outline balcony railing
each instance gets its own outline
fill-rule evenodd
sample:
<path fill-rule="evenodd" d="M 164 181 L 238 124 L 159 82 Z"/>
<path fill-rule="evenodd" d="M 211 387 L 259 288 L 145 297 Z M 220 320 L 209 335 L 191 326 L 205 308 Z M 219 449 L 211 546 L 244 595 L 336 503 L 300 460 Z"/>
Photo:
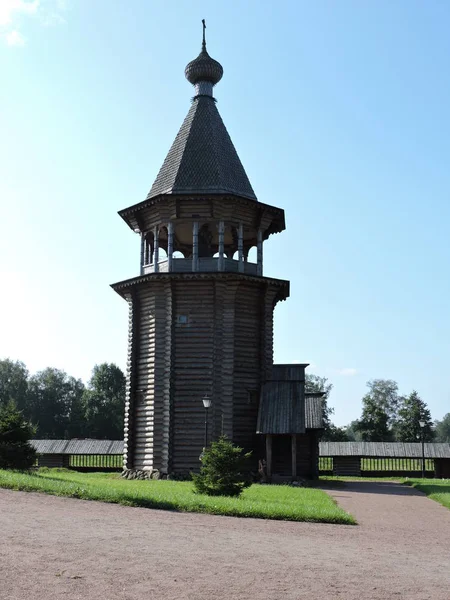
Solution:
<path fill-rule="evenodd" d="M 239 261 L 234 259 L 224 258 L 222 261 L 223 267 L 220 271 L 225 272 L 239 272 L 252 275 L 257 275 L 257 263 L 242 262 L 243 268 L 240 272 L 239 268 Z M 213 257 L 199 258 L 197 272 L 219 272 L 219 258 Z M 170 272 L 193 272 L 193 262 L 191 258 L 173 258 Z M 158 271 L 161 273 L 169 273 L 169 262 L 166 257 L 158 262 Z M 154 263 L 143 265 L 143 274 L 148 274 L 156 272 Z"/>

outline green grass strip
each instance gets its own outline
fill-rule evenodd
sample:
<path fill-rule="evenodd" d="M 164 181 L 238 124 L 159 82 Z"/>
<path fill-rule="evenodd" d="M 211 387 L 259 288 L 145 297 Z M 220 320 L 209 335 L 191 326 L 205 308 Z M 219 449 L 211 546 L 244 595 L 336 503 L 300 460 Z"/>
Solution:
<path fill-rule="evenodd" d="M 28 473 L 0 470 L 0 487 L 21 491 L 38 492 L 61 496 L 114 503 L 130 506 L 240 517 L 343 524 L 356 524 L 355 519 L 338 506 L 329 495 L 318 489 L 292 487 L 287 485 L 273 486 L 255 484 L 245 490 L 240 498 L 214 497 L 196 494 L 192 482 L 164 481 L 133 481 L 122 479 L 117 474 L 103 473 L 82 473 L 61 469 L 42 469 L 36 472 Z"/>
<path fill-rule="evenodd" d="M 404 483 L 411 486 L 424 493 L 430 498 L 441 504 L 447 508 L 450 508 L 450 480 L 428 479 L 408 479 L 404 481 Z"/>

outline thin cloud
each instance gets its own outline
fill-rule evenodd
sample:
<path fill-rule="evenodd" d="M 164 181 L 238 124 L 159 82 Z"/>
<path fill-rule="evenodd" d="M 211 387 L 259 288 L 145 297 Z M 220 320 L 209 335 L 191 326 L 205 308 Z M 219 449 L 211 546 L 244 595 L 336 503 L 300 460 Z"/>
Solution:
<path fill-rule="evenodd" d="M 6 42 L 8 46 L 13 46 L 20 47 L 25 45 L 26 41 L 25 39 L 20 32 L 14 30 L 5 35 Z"/>
<path fill-rule="evenodd" d="M 16 15 L 21 14 L 28 15 L 32 15 L 37 13 L 40 4 L 39 0 L 26 1 L 24 0 L 0 0 L 0 26 L 7 26 L 12 24 Z"/>
<path fill-rule="evenodd" d="M 54 26 L 67 23 L 62 13 L 68 10 L 68 3 L 64 0 L 0 0 L 0 36 L 8 46 L 24 46 L 26 41 L 22 31 L 22 22 L 26 16 L 28 18 L 34 17 L 41 26 Z"/>
<path fill-rule="evenodd" d="M 55 12 L 51 12 L 46 15 L 42 16 L 41 22 L 43 26 L 49 27 L 61 25 L 63 25 L 67 23 L 66 19 L 60 14 Z"/>
<path fill-rule="evenodd" d="M 346 376 L 348 377 L 355 376 L 358 372 L 356 368 L 343 368 L 337 370 L 337 373 L 342 376 Z"/>

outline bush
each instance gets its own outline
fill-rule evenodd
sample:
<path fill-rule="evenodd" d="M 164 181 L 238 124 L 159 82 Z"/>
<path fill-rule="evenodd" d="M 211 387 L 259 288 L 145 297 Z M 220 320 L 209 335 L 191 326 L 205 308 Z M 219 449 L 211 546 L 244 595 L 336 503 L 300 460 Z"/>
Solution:
<path fill-rule="evenodd" d="M 197 492 L 203 494 L 210 496 L 227 496 L 238 497 L 246 487 L 251 486 L 250 474 L 248 463 L 251 453 L 244 454 L 242 448 L 235 446 L 224 435 L 217 441 L 212 443 L 211 446 L 204 451 L 201 457 L 202 466 L 199 474 L 192 474 L 194 485 Z"/>
<path fill-rule="evenodd" d="M 34 463 L 36 459 L 36 453 L 29 441 L 35 433 L 35 428 L 23 418 L 22 412 L 18 410 L 14 402 L 12 401 L 0 408 L 0 469 L 15 469 L 22 470 L 29 469 Z"/>

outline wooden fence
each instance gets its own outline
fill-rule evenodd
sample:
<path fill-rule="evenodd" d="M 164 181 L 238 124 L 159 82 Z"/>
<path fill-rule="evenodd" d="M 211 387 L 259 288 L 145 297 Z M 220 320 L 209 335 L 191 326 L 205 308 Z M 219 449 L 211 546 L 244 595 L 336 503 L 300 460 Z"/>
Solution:
<path fill-rule="evenodd" d="M 361 476 L 420 476 L 422 469 L 422 458 L 374 458 L 354 457 L 360 461 Z M 320 456 L 319 459 L 319 473 L 322 475 L 333 475 L 333 457 Z M 433 477 L 435 470 L 434 459 L 425 459 L 425 469 L 427 477 Z"/>
<path fill-rule="evenodd" d="M 123 456 L 121 455 L 107 454 L 109 455 L 69 455 L 68 467 L 75 470 L 82 471 L 118 471 L 122 470 L 123 462 Z"/>
<path fill-rule="evenodd" d="M 39 453 L 36 458 L 35 467 L 66 468 L 84 472 L 95 471 L 121 471 L 123 467 L 123 454 L 100 454 L 96 455 L 90 454 L 83 455 L 79 454 L 67 454 Z"/>

